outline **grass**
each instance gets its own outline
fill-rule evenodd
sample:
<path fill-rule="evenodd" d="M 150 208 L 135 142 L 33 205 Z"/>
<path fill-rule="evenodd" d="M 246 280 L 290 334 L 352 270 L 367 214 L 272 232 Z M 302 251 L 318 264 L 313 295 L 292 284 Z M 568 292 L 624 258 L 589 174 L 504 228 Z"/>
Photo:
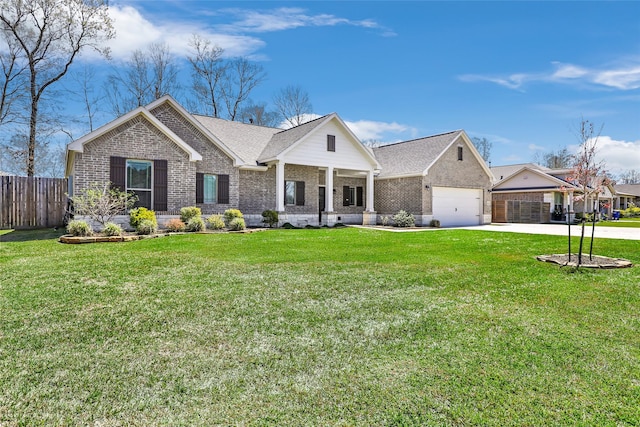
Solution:
<path fill-rule="evenodd" d="M 632 217 L 628 218 L 622 218 L 617 221 L 602 221 L 596 222 L 597 226 L 617 227 L 632 228 L 640 228 L 640 217 Z"/>
<path fill-rule="evenodd" d="M 337 425 L 496 425 L 640 425 L 640 273 L 639 268 L 576 272 L 536 261 L 534 255 L 567 251 L 562 237 L 447 229 L 408 234 L 349 228 L 314 230 L 278 230 L 249 234 L 184 235 L 127 243 L 84 245 L 57 244 L 54 232 L 16 232 L 0 235 L 0 425 L 10 425 Z M 601 239 L 596 242 L 594 253 L 640 261 L 639 242 Z"/>

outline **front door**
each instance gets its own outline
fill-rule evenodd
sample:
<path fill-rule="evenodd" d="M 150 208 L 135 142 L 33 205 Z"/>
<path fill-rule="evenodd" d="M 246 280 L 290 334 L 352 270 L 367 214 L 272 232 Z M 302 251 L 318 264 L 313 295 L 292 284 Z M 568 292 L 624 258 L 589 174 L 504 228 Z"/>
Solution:
<path fill-rule="evenodd" d="M 326 196 L 325 187 L 321 186 L 320 188 L 319 186 L 319 204 L 318 202 L 319 210 L 319 224 L 322 224 L 322 212 L 324 212 L 326 207 Z"/>

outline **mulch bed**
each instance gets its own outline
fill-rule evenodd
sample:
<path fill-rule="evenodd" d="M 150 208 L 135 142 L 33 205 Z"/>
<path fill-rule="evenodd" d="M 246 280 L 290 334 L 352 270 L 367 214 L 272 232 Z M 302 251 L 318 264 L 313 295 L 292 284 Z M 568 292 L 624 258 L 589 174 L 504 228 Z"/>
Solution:
<path fill-rule="evenodd" d="M 588 254 L 582 254 L 582 261 L 579 267 L 590 268 L 612 269 L 615 268 L 628 268 L 634 266 L 631 262 L 625 259 L 616 258 L 594 255 L 590 258 Z M 562 266 L 577 267 L 578 258 L 578 254 L 571 254 L 571 257 L 567 254 L 554 254 L 550 255 L 540 255 L 535 258 L 540 261 L 554 263 Z"/>
<path fill-rule="evenodd" d="M 224 230 L 220 231 L 212 231 L 210 230 L 198 232 L 191 232 L 159 233 L 148 235 L 140 235 L 133 233 L 125 233 L 120 236 L 105 236 L 100 234 L 96 234 L 92 236 L 80 236 L 64 235 L 59 238 L 60 243 L 73 244 L 95 243 L 116 242 L 124 242 L 175 235 L 186 234 L 215 234 L 224 233 L 247 234 L 268 230 L 264 228 L 249 228 L 244 230 L 234 231 L 228 231 Z"/>

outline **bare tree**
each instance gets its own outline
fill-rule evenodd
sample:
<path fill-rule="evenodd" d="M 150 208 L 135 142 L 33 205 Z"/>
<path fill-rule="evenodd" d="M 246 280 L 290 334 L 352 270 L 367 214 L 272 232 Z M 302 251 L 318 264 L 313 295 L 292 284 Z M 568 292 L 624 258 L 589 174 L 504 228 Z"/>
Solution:
<path fill-rule="evenodd" d="M 492 142 L 487 139 L 488 138 L 482 137 L 484 138 L 473 137 L 472 142 L 482 157 L 484 161 L 488 163 L 490 161 L 490 157 L 492 146 Z"/>
<path fill-rule="evenodd" d="M 111 20 L 107 12 L 107 0 L 0 0 L 0 28 L 3 40 L 8 46 L 20 46 L 20 55 L 17 59 L 28 75 L 28 91 L 30 103 L 29 114 L 28 154 L 26 170 L 28 176 L 33 176 L 35 171 L 36 139 L 39 120 L 39 106 L 45 92 L 65 75 L 76 58 L 86 48 L 92 48 L 108 56 L 108 49 L 101 44 L 114 36 Z"/>
<path fill-rule="evenodd" d="M 297 126 L 305 122 L 304 118 L 311 113 L 313 109 L 308 93 L 299 86 L 295 85 L 288 85 L 274 95 L 273 102 L 284 121 L 288 123 L 293 127 Z"/>
<path fill-rule="evenodd" d="M 147 104 L 165 95 L 170 94 L 176 95 L 180 89 L 178 78 L 178 68 L 167 44 L 151 43 L 146 50 L 135 50 L 120 71 L 116 71 L 107 78 L 107 94 L 113 113 L 118 116 L 122 115 L 136 108 Z"/>
<path fill-rule="evenodd" d="M 266 77 L 262 66 L 258 64 L 250 62 L 247 58 L 237 58 L 232 60 L 227 64 L 225 76 L 222 82 L 221 89 L 222 96 L 227 112 L 228 119 L 234 121 L 244 103 L 249 97 L 254 88 L 260 84 Z"/>
<path fill-rule="evenodd" d="M 204 39 L 197 35 L 193 35 L 189 43 L 190 47 L 193 49 L 192 55 L 188 56 L 188 60 L 192 67 L 192 77 L 193 81 L 192 86 L 195 96 L 195 101 L 192 101 L 189 106 L 191 110 L 215 117 L 220 117 L 221 107 L 221 83 L 224 78 L 226 70 L 226 65 L 222 59 L 223 49 L 213 44 L 208 40 Z"/>
<path fill-rule="evenodd" d="M 534 157 L 534 161 L 539 164 L 546 167 L 553 169 L 565 169 L 571 167 L 574 159 L 572 154 L 568 151 L 569 150 L 565 147 L 556 151 L 551 151 L 543 153 L 537 153 Z"/>
<path fill-rule="evenodd" d="M 76 100 L 82 104 L 86 121 L 82 123 L 88 127 L 88 132 L 92 132 L 94 128 L 96 116 L 100 111 L 100 106 L 105 97 L 103 93 L 96 93 L 96 87 L 92 84 L 96 79 L 96 74 L 95 69 L 85 66 L 81 71 L 71 73 L 71 77 L 74 83 L 73 88 L 68 91 Z"/>
<path fill-rule="evenodd" d="M 36 140 L 35 161 L 37 175 L 44 177 L 62 177 L 64 173 L 65 152 L 65 148 L 63 144 L 52 144 L 40 142 L 45 138 L 40 137 Z M 18 175 L 22 175 L 27 167 L 29 151 L 28 147 L 29 141 L 28 135 L 24 133 L 16 133 L 11 136 L 5 144 L 0 147 L 0 158 L 2 166 L 2 170 Z"/>
<path fill-rule="evenodd" d="M 574 196 L 574 200 L 583 201 L 583 216 L 580 243 L 578 255 L 578 265 L 580 265 L 582 260 L 582 253 L 586 215 L 590 211 L 588 203 L 597 201 L 597 197 L 603 190 L 604 186 L 609 183 L 609 179 L 606 173 L 604 162 L 596 160 L 597 149 L 597 145 L 602 129 L 602 125 L 598 131 L 596 131 L 592 122 L 582 119 L 578 129 L 577 134 L 580 144 L 580 148 L 574 159 L 572 171 L 569 181 L 579 188 L 582 193 L 578 196 Z M 593 219 L 595 224 L 595 216 Z"/>
<path fill-rule="evenodd" d="M 242 109 L 239 116 L 241 121 L 244 123 L 249 123 L 262 126 L 273 127 L 277 127 L 279 120 L 279 116 L 276 112 L 267 110 L 266 103 L 262 103 L 256 104 L 249 101 L 249 105 Z"/>
<path fill-rule="evenodd" d="M 640 170 L 629 169 L 620 173 L 618 176 L 618 183 L 623 184 L 640 184 Z"/>
<path fill-rule="evenodd" d="M 4 41 L 6 41 L 5 52 L 0 47 L 0 71 L 2 74 L 0 82 L 2 86 L 0 97 L 0 125 L 11 123 L 18 117 L 17 110 L 18 104 L 25 99 L 26 79 L 26 70 L 23 61 L 20 61 L 20 55 L 21 49 L 14 39 L 9 38 Z"/>

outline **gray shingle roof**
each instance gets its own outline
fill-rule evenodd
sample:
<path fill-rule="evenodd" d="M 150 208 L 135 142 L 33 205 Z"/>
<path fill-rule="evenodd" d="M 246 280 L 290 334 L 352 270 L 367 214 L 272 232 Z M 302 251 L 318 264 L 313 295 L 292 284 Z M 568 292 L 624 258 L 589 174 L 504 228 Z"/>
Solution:
<path fill-rule="evenodd" d="M 405 175 L 419 175 L 438 158 L 447 147 L 461 135 L 462 130 L 458 130 L 451 132 L 427 137 L 378 147 L 373 149 L 374 154 L 381 166 L 380 178 Z"/>
<path fill-rule="evenodd" d="M 275 134 L 282 132 L 282 129 L 266 127 L 243 123 L 205 116 L 193 115 L 197 120 L 215 136 L 238 156 L 247 164 L 255 164 L 261 153 L 271 140 Z"/>
<path fill-rule="evenodd" d="M 524 167 L 527 167 L 531 169 L 535 169 L 543 171 L 548 171 L 549 169 L 543 166 L 533 163 L 525 163 L 521 164 L 517 164 L 498 166 L 491 167 L 490 169 L 493 174 L 494 178 L 494 182 L 499 181 L 508 177 L 512 175 Z"/>
<path fill-rule="evenodd" d="M 195 115 L 193 116 L 208 130 L 237 155 L 247 164 L 255 164 L 275 157 L 323 123 L 330 114 L 287 130 L 260 126 L 205 116 Z"/>
<path fill-rule="evenodd" d="M 275 157 L 308 134 L 323 123 L 327 117 L 333 115 L 333 113 L 300 125 L 293 128 L 281 131 L 273 136 L 270 142 L 266 146 L 260 155 L 257 159 L 260 161 L 266 160 Z"/>
<path fill-rule="evenodd" d="M 614 187 L 616 191 L 640 197 L 640 184 L 616 184 Z"/>

